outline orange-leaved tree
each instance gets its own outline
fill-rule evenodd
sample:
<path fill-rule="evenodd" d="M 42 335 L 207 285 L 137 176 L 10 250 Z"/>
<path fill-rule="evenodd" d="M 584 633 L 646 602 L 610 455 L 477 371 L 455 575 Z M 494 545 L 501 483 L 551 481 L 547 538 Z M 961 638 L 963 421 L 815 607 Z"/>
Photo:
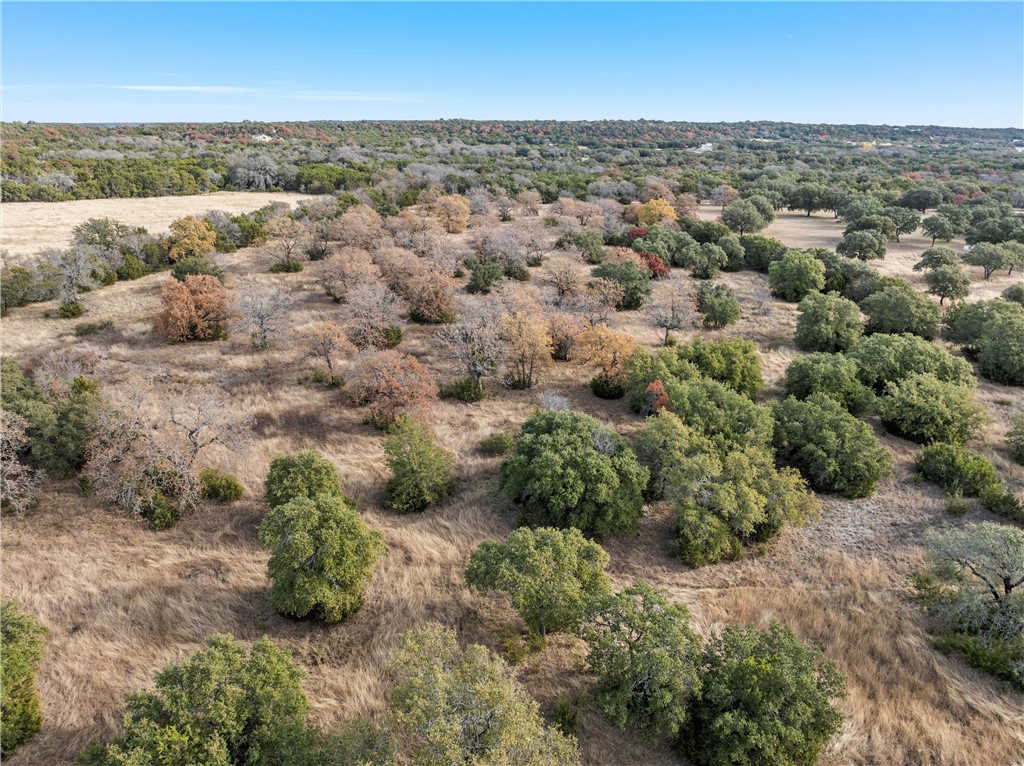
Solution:
<path fill-rule="evenodd" d="M 414 357 L 392 350 L 376 352 L 362 354 L 356 358 L 353 373 L 353 395 L 358 404 L 367 408 L 367 420 L 379 427 L 385 427 L 395 422 L 400 415 L 430 409 L 437 400 L 438 388 L 432 376 Z"/>
<path fill-rule="evenodd" d="M 606 325 L 596 325 L 581 332 L 577 339 L 578 352 L 575 359 L 578 364 L 595 366 L 598 372 L 591 382 L 591 387 L 595 394 L 603 398 L 620 398 L 625 392 L 624 386 L 626 371 L 626 364 L 636 349 L 636 340 L 632 335 L 611 328 Z"/>
<path fill-rule="evenodd" d="M 637 220 L 640 225 L 647 225 L 657 223 L 664 220 L 677 220 L 678 216 L 672 205 L 667 201 L 663 199 L 652 199 L 638 206 L 637 213 Z"/>
<path fill-rule="evenodd" d="M 169 253 L 170 258 L 175 261 L 185 258 L 202 257 L 207 255 L 215 250 L 217 235 L 209 221 L 192 216 L 187 216 L 176 220 L 170 224 L 171 235 L 169 239 L 170 244 Z"/>
<path fill-rule="evenodd" d="M 184 280 L 170 279 L 163 284 L 160 295 L 164 308 L 156 320 L 155 331 L 172 342 L 182 342 L 192 340 L 216 340 L 226 337 L 229 320 L 232 316 L 233 299 L 231 294 L 216 277 L 205 275 L 186 275 Z"/>

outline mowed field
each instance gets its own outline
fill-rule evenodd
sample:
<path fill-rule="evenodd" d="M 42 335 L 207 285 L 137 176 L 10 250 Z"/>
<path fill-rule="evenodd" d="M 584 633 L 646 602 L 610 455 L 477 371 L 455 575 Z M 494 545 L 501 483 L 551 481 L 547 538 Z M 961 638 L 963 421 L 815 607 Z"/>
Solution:
<path fill-rule="evenodd" d="M 127 199 L 97 199 L 50 203 L 44 202 L 4 203 L 0 208 L 0 247 L 9 251 L 13 262 L 23 261 L 44 248 L 62 248 L 67 246 L 75 226 L 90 218 L 112 217 L 135 226 L 142 226 L 152 233 L 159 234 L 167 231 L 171 222 L 183 216 L 200 214 L 210 210 L 222 210 L 234 214 L 251 211 L 275 201 L 293 204 L 311 196 L 296 193 L 216 192 L 211 194 Z"/>
<path fill-rule="evenodd" d="M 269 352 L 256 353 L 237 335 L 223 342 L 169 346 L 151 332 L 164 273 L 84 295 L 88 321 L 110 319 L 114 328 L 84 342 L 72 334 L 77 320 L 44 319 L 45 304 L 29 305 L 0 320 L 4 350 L 27 364 L 53 349 L 76 346 L 94 359 L 95 375 L 115 401 L 119 384 L 135 373 L 157 382 L 217 383 L 230 397 L 235 410 L 255 417 L 253 443 L 213 460 L 241 478 L 248 492 L 238 504 L 210 507 L 159 533 L 79 493 L 74 482 L 50 485 L 35 512 L 3 521 L 2 590 L 37 615 L 50 632 L 39 676 L 45 727 L 9 763 L 69 765 L 90 739 L 112 735 L 126 694 L 152 684 L 153 672 L 196 651 L 210 633 L 226 632 L 248 642 L 266 634 L 290 651 L 306 672 L 305 685 L 317 724 L 327 726 L 353 716 L 383 714 L 387 700 L 386 658 L 401 632 L 435 620 L 457 628 L 461 639 L 500 649 L 503 640 L 526 629 L 505 600 L 469 591 L 461 575 L 470 553 L 482 539 L 505 536 L 516 526 L 516 512 L 497 490 L 500 459 L 481 456 L 476 447 L 482 437 L 516 427 L 534 410 L 541 391 L 554 391 L 629 436 L 642 424 L 623 402 L 597 400 L 585 385 L 590 373 L 570 364 L 557 364 L 533 391 L 509 391 L 492 382 L 493 397 L 476 404 L 441 401 L 429 418 L 436 439 L 456 456 L 458 490 L 447 502 L 420 515 L 403 516 L 384 509 L 383 438 L 341 392 L 302 382 L 310 365 L 287 339 Z M 653 505 L 638 535 L 604 541 L 618 587 L 645 578 L 691 608 L 695 628 L 705 634 L 724 624 L 787 622 L 801 638 L 819 643 L 848 676 L 848 696 L 838 703 L 846 721 L 821 762 L 828 765 L 1021 766 L 1024 762 L 1024 695 L 1003 692 L 994 680 L 931 648 L 919 610 L 909 601 L 908 579 L 921 563 L 920 539 L 926 529 L 995 518 L 975 504 L 965 518 L 949 518 L 941 490 L 911 481 L 916 445 L 888 436 L 872 421 L 884 445 L 893 452 L 895 473 L 872 498 L 852 501 L 825 496 L 822 520 L 785 532 L 763 555 L 690 571 L 673 555 L 671 511 Z M 384 533 L 388 552 L 378 565 L 361 612 L 337 626 L 291 621 L 276 615 L 269 605 L 265 552 L 255 535 L 263 513 L 261 480 L 275 454 L 315 448 L 332 460 L 367 523 Z M 723 332 L 685 331 L 677 337 L 740 335 L 759 343 L 770 397 L 778 396 L 785 367 L 800 353 L 792 343 L 797 307 L 771 298 L 764 275 L 742 272 L 719 277 L 734 287 L 744 309 L 741 322 Z M 235 291 L 273 283 L 293 300 L 286 325 L 293 334 L 310 322 L 338 317 L 339 307 L 322 294 L 313 264 L 299 274 L 270 275 L 268 255 L 248 249 L 217 258 Z M 558 636 L 519 666 L 521 679 L 550 714 L 558 697 L 592 688 L 579 643 Z M 673 752 L 614 729 L 590 704 L 583 705 L 577 730 L 586 764 L 684 764 Z M 1011 411 L 1023 404 L 1020 390 L 979 381 L 979 395 L 993 418 L 973 446 L 990 458 L 1009 487 L 1024 490 L 1024 468 L 1011 462 L 1004 446 Z M 782 214 L 766 233 L 790 245 L 834 247 L 843 227 L 829 215 Z M 407 322 L 400 351 L 413 354 L 442 381 L 454 377 L 451 364 L 440 356 L 431 328 Z M 877 267 L 922 285 L 911 265 L 930 241 L 909 235 Z M 624 312 L 611 321 L 653 348 L 661 337 L 642 312 Z M 987 284 L 972 267 L 976 298 L 994 295 L 1020 278 L 997 275 Z M 117 210 L 83 212 L 146 224 L 133 214 L 141 200 L 122 200 Z M 226 206 L 207 196 L 191 211 L 180 208 L 169 217 Z M 280 195 L 257 195 L 249 210 Z M 686 285 L 692 280 L 680 269 L 670 278 Z M 539 289 L 536 278 L 521 289 Z"/>

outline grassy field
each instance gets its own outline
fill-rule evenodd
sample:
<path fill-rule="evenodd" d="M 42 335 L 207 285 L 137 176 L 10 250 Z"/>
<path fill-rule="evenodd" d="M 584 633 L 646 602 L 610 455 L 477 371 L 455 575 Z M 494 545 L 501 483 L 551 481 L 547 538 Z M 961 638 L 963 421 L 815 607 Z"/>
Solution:
<path fill-rule="evenodd" d="M 98 199 L 61 202 L 31 202 L 5 203 L 0 214 L 0 247 L 9 251 L 13 261 L 23 260 L 44 248 L 66 246 L 75 226 L 90 218 L 112 217 L 146 229 L 155 234 L 166 232 L 172 221 L 183 216 L 200 214 L 210 210 L 221 210 L 236 214 L 250 211 L 276 201 L 293 204 L 311 196 L 288 192 L 269 193 L 251 192 L 216 192 L 202 195 L 155 197 L 131 199 Z"/>
<path fill-rule="evenodd" d="M 249 642 L 265 634 L 290 650 L 308 673 L 304 683 L 316 722 L 325 726 L 349 717 L 383 712 L 386 704 L 385 659 L 402 631 L 435 620 L 456 627 L 462 639 L 501 648 L 503 639 L 526 631 L 507 602 L 468 591 L 461 574 L 470 553 L 483 538 L 504 536 L 516 526 L 516 513 L 497 491 L 498 460 L 476 451 L 481 437 L 519 425 L 536 406 L 539 392 L 552 390 L 629 435 L 640 423 L 623 403 L 595 399 L 583 382 L 589 376 L 576 366 L 559 363 L 534 391 L 502 391 L 478 404 L 441 402 L 430 419 L 437 441 L 457 456 L 458 490 L 449 501 L 421 515 L 403 516 L 383 510 L 383 438 L 340 393 L 301 381 L 309 365 L 288 341 L 269 352 L 254 353 L 241 336 L 215 343 L 167 346 L 150 331 L 165 273 L 95 291 L 83 298 L 89 321 L 109 319 L 115 327 L 85 342 L 74 338 L 75 320 L 44 319 L 45 303 L 14 310 L 2 323 L 4 351 L 26 363 L 52 349 L 77 345 L 90 356 L 109 396 L 133 373 L 158 381 L 213 382 L 225 389 L 237 411 L 256 417 L 253 443 L 216 458 L 243 481 L 248 493 L 238 504 L 207 509 L 160 533 L 81 496 L 73 482 L 49 485 L 36 512 L 3 520 L 2 590 L 38 616 L 50 633 L 39 677 L 44 713 L 44 729 L 9 762 L 14 766 L 72 764 L 79 748 L 115 729 L 125 695 L 150 683 L 155 669 L 193 653 L 210 633 L 227 632 Z M 851 501 L 826 496 L 824 518 L 801 529 L 787 529 L 764 555 L 690 571 L 671 554 L 672 524 L 668 510 L 653 506 L 637 536 L 606 541 L 617 586 L 645 578 L 690 607 L 696 628 L 705 633 L 722 624 L 785 622 L 802 638 L 819 643 L 849 677 L 844 726 L 822 761 L 826 764 L 1013 766 L 1024 764 L 1024 696 L 1003 692 L 992 679 L 931 648 L 920 613 L 908 600 L 908 578 L 920 564 L 919 542 L 925 529 L 950 524 L 940 490 L 910 481 L 915 446 L 884 434 L 875 422 L 881 440 L 894 454 L 895 475 L 870 499 Z M 267 553 L 257 543 L 263 475 L 275 454 L 314 447 L 332 460 L 366 521 L 385 535 L 387 546 L 360 613 L 336 626 L 290 621 L 275 614 L 268 603 Z M 765 276 L 745 271 L 720 277 L 737 290 L 744 318 L 723 334 L 751 338 L 760 346 L 770 396 L 777 396 L 784 367 L 799 354 L 792 342 L 797 307 L 771 299 Z M 111 215 L 158 230 L 177 215 L 215 208 L 243 210 L 289 195 L 259 195 L 255 204 L 212 197 L 61 203 L 40 207 L 31 242 L 25 228 L 17 245 L 29 251 L 54 242 L 44 214 L 66 234 L 80 216 Z M 299 274 L 271 275 L 267 255 L 248 250 L 218 257 L 232 289 L 273 282 L 293 299 L 289 330 L 338 314 L 316 283 L 315 263 Z M 590 687 L 579 646 L 562 636 L 521 664 L 521 678 L 549 712 L 559 696 Z M 678 756 L 617 731 L 589 706 L 579 716 L 578 734 L 587 764 L 678 764 Z M 994 419 L 974 446 L 992 459 L 1004 480 L 1019 492 L 1024 486 L 1024 467 L 1013 464 L 1002 445 L 1012 408 L 999 401 L 1021 402 L 1021 391 L 981 381 L 978 394 Z M 792 246 L 835 246 L 843 227 L 830 216 L 782 213 L 766 233 Z M 442 380 L 451 377 L 450 364 L 438 357 L 432 328 L 408 323 L 400 350 L 413 354 Z M 907 235 L 877 267 L 921 285 L 911 266 L 929 240 Z M 627 312 L 611 321 L 653 347 L 661 335 L 640 312 Z M 971 268 L 976 297 L 991 297 L 1020 277 L 995 276 L 987 283 Z M 965 520 L 995 518 L 974 506 Z M 690 278 L 677 269 L 670 278 L 687 284 Z M 721 334 L 692 330 L 678 337 Z"/>

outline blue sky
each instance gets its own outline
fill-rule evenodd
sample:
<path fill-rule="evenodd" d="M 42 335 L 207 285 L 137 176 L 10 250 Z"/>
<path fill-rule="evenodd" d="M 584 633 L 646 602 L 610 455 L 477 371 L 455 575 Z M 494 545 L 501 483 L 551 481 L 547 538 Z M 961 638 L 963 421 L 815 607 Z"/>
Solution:
<path fill-rule="evenodd" d="M 929 124 L 981 127 L 1024 127 L 1024 3 L 566 3 L 105 3 L 3 3 L 2 119 L 76 122 L 443 118 L 556 119 L 783 120 L 799 122 Z"/>

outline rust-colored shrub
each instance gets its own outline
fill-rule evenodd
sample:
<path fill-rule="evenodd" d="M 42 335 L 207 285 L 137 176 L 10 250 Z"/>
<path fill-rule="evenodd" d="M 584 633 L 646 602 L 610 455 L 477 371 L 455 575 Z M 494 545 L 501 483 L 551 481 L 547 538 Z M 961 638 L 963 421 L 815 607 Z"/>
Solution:
<path fill-rule="evenodd" d="M 160 293 L 163 309 L 155 323 L 155 331 L 171 342 L 182 342 L 192 340 L 216 340 L 226 337 L 228 323 L 231 317 L 232 297 L 216 277 L 205 275 L 187 275 L 182 282 L 172 278 L 164 283 Z"/>

